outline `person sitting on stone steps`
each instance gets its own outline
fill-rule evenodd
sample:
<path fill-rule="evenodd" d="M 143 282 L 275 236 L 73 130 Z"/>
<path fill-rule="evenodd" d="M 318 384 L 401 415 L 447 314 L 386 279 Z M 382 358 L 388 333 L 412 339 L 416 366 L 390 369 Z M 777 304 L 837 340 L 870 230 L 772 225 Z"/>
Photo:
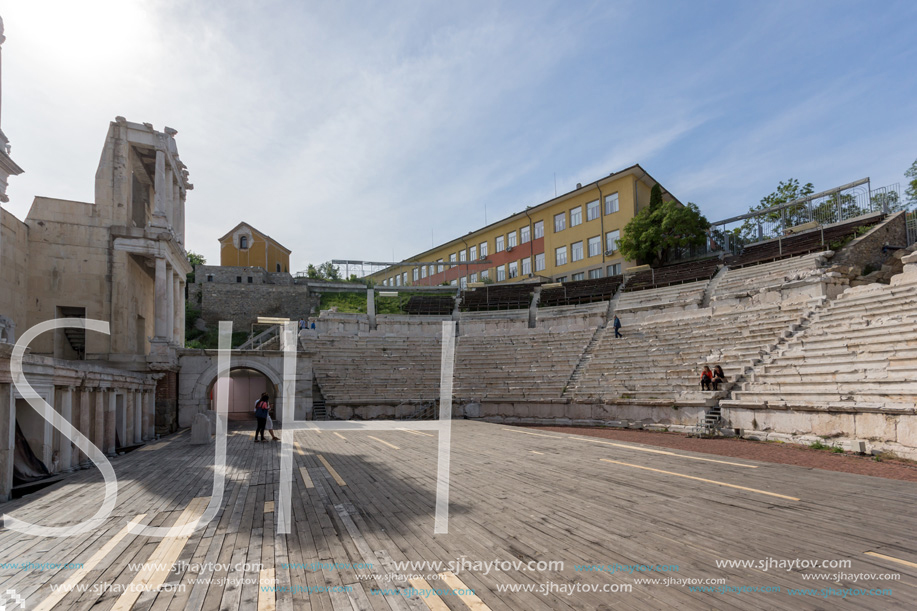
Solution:
<path fill-rule="evenodd" d="M 720 390 L 720 385 L 727 381 L 725 375 L 720 365 L 716 365 L 713 370 L 713 375 L 712 382 L 713 390 Z"/>
<path fill-rule="evenodd" d="M 708 365 L 704 365 L 701 376 L 701 389 L 708 391 L 712 390 L 712 381 L 713 375 Z"/>

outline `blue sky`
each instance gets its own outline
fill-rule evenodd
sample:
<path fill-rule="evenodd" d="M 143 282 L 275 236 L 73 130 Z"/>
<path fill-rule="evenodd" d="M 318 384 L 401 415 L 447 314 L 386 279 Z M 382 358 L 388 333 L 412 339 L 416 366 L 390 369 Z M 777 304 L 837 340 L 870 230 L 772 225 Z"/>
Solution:
<path fill-rule="evenodd" d="M 904 181 L 903 173 L 917 157 L 917 4 L 904 2 L 396 2 L 376 3 L 208 0 L 0 1 L 8 41 L 3 45 L 3 127 L 26 174 L 11 180 L 9 209 L 22 219 L 35 195 L 91 201 L 94 174 L 108 124 L 115 116 L 177 128 L 179 149 L 196 187 L 188 198 L 188 247 L 218 263 L 217 238 L 244 219 L 293 249 L 293 271 L 333 258 L 380 260 L 400 259 L 472 230 L 497 219 L 554 196 L 555 173 L 558 193 L 638 162 L 683 202 L 694 201 L 711 221 L 743 212 L 792 176 L 822 189 L 870 176 L 874 187 Z"/>

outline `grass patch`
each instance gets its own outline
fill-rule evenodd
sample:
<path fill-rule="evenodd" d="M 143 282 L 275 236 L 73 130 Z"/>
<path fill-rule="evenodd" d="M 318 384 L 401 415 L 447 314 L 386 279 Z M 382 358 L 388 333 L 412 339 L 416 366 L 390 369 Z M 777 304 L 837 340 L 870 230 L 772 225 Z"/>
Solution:
<path fill-rule="evenodd" d="M 320 300 L 320 310 L 327 310 L 336 307 L 338 312 L 347 313 L 367 313 L 366 302 L 366 291 L 358 293 L 322 293 Z"/>
<path fill-rule="evenodd" d="M 825 444 L 819 440 L 809 445 L 810 448 L 817 450 L 822 450 L 831 449 L 831 446 Z"/>

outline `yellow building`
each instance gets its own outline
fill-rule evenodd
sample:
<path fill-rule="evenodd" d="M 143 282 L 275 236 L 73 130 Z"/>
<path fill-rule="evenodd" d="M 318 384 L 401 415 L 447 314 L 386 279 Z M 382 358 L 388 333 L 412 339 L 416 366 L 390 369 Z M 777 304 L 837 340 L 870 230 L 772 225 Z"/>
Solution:
<path fill-rule="evenodd" d="M 289 272 L 289 258 L 291 251 L 269 236 L 259 231 L 243 221 L 220 239 L 221 251 L 221 266 L 241 266 L 262 267 L 269 272 Z"/>
<path fill-rule="evenodd" d="M 378 283 L 387 286 L 458 284 L 481 282 L 488 278 L 498 283 L 515 282 L 538 276 L 561 282 L 618 275 L 635 264 L 622 258 L 616 246 L 625 225 L 643 208 L 649 204 L 651 188 L 657 183 L 640 165 L 634 165 L 533 207 L 409 258 L 404 265 L 390 267 L 369 276 Z M 676 199 L 663 188 L 664 200 Z M 426 262 L 413 267 L 409 261 Z M 450 266 L 446 262 L 456 262 L 460 265 Z M 485 259 L 489 263 L 474 263 Z"/>

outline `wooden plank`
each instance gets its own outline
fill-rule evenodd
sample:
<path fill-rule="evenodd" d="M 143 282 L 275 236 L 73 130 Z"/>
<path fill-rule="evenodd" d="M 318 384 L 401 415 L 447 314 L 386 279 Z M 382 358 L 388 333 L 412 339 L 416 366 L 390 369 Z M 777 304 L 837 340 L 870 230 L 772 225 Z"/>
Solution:
<path fill-rule="evenodd" d="M 128 591 L 124 592 L 112 608 L 112 611 L 130 611 L 143 590 L 150 591 L 155 590 L 164 581 L 185 544 L 191 536 L 168 537 L 163 538 L 153 555 L 149 559 L 144 567 L 133 580 Z M 192 501 L 181 515 L 174 526 L 183 526 L 200 517 L 208 502 L 210 497 L 198 497 Z"/>
<path fill-rule="evenodd" d="M 101 548 L 86 561 L 81 568 L 75 570 L 63 583 L 59 589 L 33 608 L 33 611 L 51 611 L 69 592 L 67 588 L 74 587 L 115 549 L 120 542 L 130 536 L 135 536 L 130 533 L 131 525 L 138 524 L 145 518 L 145 513 L 136 516 Z"/>
<path fill-rule="evenodd" d="M 274 588 L 276 585 L 273 568 L 261 569 L 259 577 L 258 600 L 257 611 L 275 611 L 276 607 L 275 600 L 275 592 L 264 589 L 266 588 Z"/>

